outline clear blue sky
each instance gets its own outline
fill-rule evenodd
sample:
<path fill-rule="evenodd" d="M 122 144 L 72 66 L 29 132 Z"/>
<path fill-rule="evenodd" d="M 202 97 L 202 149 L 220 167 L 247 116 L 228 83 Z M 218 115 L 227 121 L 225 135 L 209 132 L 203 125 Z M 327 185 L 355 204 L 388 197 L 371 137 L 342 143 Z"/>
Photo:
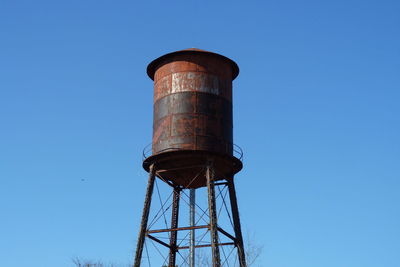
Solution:
<path fill-rule="evenodd" d="M 244 233 L 254 233 L 256 242 L 264 246 L 260 266 L 283 267 L 400 267 L 400 33 L 400 1 L 341 0 L 335 1 L 143 1 L 21 1 L 1 0 L 0 8 L 0 265 L 10 267 L 70 267 L 72 257 L 81 257 L 109 262 L 130 263 L 134 251 L 148 173 L 141 169 L 141 150 L 151 141 L 152 121 L 152 82 L 145 73 L 146 66 L 153 59 L 167 52 L 192 47 L 218 52 L 234 59 L 242 70 L 234 85 L 234 139 L 245 151 L 245 168 L 237 177 L 238 196 Z"/>

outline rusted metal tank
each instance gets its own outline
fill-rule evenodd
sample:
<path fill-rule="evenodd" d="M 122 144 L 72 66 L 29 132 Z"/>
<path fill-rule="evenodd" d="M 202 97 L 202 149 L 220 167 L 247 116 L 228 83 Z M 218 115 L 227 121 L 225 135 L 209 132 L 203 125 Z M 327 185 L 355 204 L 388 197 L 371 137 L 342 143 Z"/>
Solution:
<path fill-rule="evenodd" d="M 212 157 L 214 164 L 218 164 L 224 175 L 231 176 L 242 168 L 240 160 L 234 156 L 232 106 L 232 82 L 238 75 L 239 69 L 236 63 L 230 59 L 219 54 L 197 49 L 187 49 L 163 55 L 150 63 L 147 68 L 147 73 L 154 82 L 154 102 L 153 125 L 152 155 L 144 160 L 144 166 L 146 170 L 151 163 L 157 162 L 164 170 L 163 177 L 173 183 L 187 187 L 199 187 L 205 185 L 205 180 L 198 179 L 190 185 L 191 178 L 198 170 L 197 165 L 204 165 L 204 161 Z"/>

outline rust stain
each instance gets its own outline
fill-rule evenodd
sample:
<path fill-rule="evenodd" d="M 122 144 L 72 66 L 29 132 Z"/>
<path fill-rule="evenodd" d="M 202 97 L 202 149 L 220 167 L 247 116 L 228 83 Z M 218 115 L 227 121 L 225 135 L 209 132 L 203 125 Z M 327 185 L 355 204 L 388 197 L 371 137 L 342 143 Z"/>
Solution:
<path fill-rule="evenodd" d="M 162 57 L 149 65 L 154 65 L 154 113 L 153 136 L 153 154 L 171 149 L 210 150 L 215 152 L 232 155 L 232 149 L 232 102 L 232 80 L 237 73 L 237 66 L 231 60 L 219 55 L 199 50 L 178 52 L 168 57 Z"/>
<path fill-rule="evenodd" d="M 233 157 L 233 138 L 232 99 L 232 81 L 238 74 L 238 67 L 232 60 L 217 54 L 200 50 L 184 50 L 165 55 L 150 63 L 147 70 L 149 75 L 154 81 L 154 110 L 152 152 L 152 160 L 157 158 L 159 163 L 166 169 L 164 176 L 178 184 L 185 184 L 190 176 L 199 170 L 195 168 L 185 168 L 185 171 L 167 171 L 172 167 L 179 168 L 188 164 L 206 160 L 205 154 L 211 154 L 220 159 L 216 161 L 227 176 L 237 172 L 242 166 L 240 160 Z M 203 186 L 206 178 L 202 177 L 199 181 L 192 185 L 194 187 Z M 178 156 L 182 153 L 191 153 L 192 159 Z M 162 163 L 159 161 L 162 157 Z"/>

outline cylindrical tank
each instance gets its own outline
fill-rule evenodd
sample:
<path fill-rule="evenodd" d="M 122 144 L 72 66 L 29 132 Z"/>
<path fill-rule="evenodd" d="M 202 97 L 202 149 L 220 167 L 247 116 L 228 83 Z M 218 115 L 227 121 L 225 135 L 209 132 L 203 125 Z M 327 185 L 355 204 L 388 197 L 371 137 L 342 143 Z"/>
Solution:
<path fill-rule="evenodd" d="M 221 168 L 229 169 L 228 173 L 235 173 L 241 166 L 233 156 L 232 81 L 237 77 L 239 70 L 237 64 L 228 58 L 218 54 L 198 49 L 188 49 L 167 54 L 156 59 L 148 65 L 147 72 L 150 78 L 154 80 L 154 102 L 153 125 L 152 156 L 145 160 L 145 168 L 152 162 L 163 162 L 165 169 L 187 169 L 178 173 L 174 172 L 174 177 L 182 175 L 190 175 L 197 170 L 188 171 L 188 164 L 198 163 L 212 157 L 216 164 L 221 163 Z M 220 161 L 227 161 L 229 165 L 235 164 L 240 166 L 228 167 Z M 172 180 L 176 182 L 176 178 L 166 177 Z"/>

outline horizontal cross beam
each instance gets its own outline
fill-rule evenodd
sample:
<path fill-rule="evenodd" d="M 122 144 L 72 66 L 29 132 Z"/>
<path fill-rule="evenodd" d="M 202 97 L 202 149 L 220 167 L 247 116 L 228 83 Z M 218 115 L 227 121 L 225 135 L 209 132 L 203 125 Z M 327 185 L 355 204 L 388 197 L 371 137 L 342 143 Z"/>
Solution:
<path fill-rule="evenodd" d="M 236 244 L 232 242 L 228 242 L 226 243 L 219 243 L 215 245 L 217 246 L 233 245 L 234 245 Z M 199 248 L 210 247 L 213 245 L 209 244 L 205 244 L 203 245 L 196 245 L 195 248 Z M 191 247 L 188 246 L 184 246 L 176 248 L 179 250 L 182 249 L 187 249 Z"/>
<path fill-rule="evenodd" d="M 208 230 L 209 226 L 207 225 L 204 225 L 200 226 L 185 227 L 173 228 L 167 229 L 149 230 L 148 229 L 147 234 L 156 233 L 169 232 L 176 231 L 187 230 L 200 229 L 207 228 Z"/>

